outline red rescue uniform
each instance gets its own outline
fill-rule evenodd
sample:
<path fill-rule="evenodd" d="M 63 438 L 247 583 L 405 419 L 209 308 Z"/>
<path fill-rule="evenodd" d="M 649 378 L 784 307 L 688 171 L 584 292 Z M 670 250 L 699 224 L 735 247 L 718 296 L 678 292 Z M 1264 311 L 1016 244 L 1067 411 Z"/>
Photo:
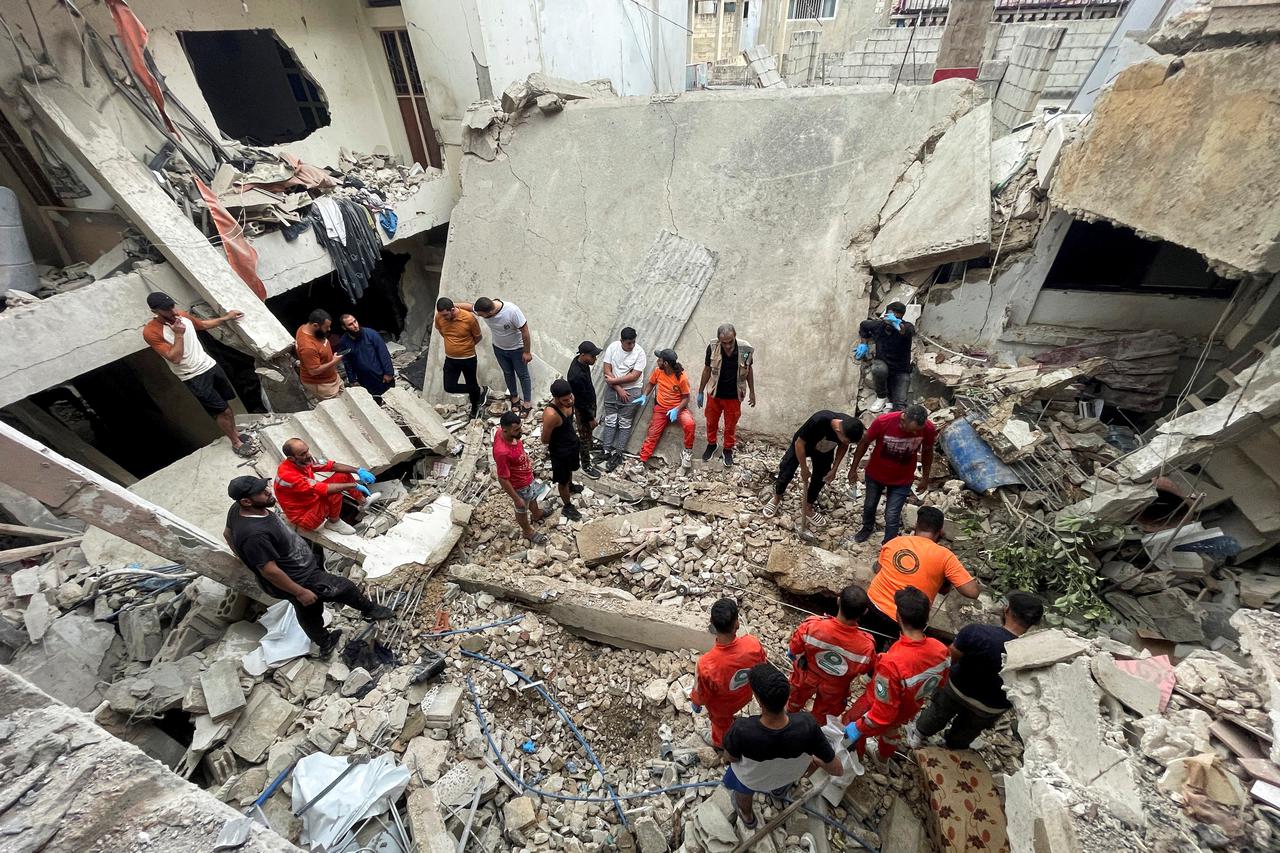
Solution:
<path fill-rule="evenodd" d="M 736 714 L 753 698 L 748 679 L 750 668 L 767 660 L 765 652 L 758 639 L 749 634 L 737 637 L 727 645 L 718 643 L 697 661 L 695 685 L 690 697 L 692 703 L 705 707 L 710 721 L 713 746 L 719 747 Z"/>
<path fill-rule="evenodd" d="M 864 695 L 857 700 L 842 721 L 846 724 L 855 721 L 863 735 L 857 746 L 860 755 L 864 752 L 868 737 L 878 737 L 880 758 L 886 759 L 897 750 L 902 727 L 914 719 L 938 689 L 945 685 L 949 672 L 949 651 L 946 645 L 933 638 L 915 640 L 904 636 L 898 640 L 877 660 L 873 677 Z"/>
<path fill-rule="evenodd" d="M 847 705 L 852 681 L 858 676 L 873 670 L 876 659 L 874 639 L 856 625 L 848 625 L 833 617 L 812 616 L 805 619 L 793 634 L 788 648 L 795 663 L 790 678 L 792 690 L 786 710 L 793 712 L 803 709 L 810 699 L 814 698 L 812 713 L 821 726 L 828 716 L 840 717 Z"/>
<path fill-rule="evenodd" d="M 326 461 L 317 465 L 300 466 L 287 458 L 279 464 L 274 484 L 274 492 L 281 510 L 287 519 L 298 527 L 307 530 L 314 530 L 329 518 L 338 517 L 343 495 L 342 491 L 329 493 L 326 485 L 357 482 L 352 474 L 340 472 L 331 473 L 328 478 L 316 478 L 317 473 L 334 472 L 335 462 Z M 359 501 L 363 497 L 356 491 L 352 496 Z"/>

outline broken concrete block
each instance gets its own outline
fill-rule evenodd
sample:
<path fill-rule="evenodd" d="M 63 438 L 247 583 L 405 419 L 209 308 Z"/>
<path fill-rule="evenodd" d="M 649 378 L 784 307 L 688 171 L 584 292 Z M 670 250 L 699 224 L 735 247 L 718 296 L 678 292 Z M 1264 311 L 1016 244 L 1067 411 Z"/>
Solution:
<path fill-rule="evenodd" d="M 1088 647 L 1086 642 L 1059 629 L 1047 629 L 1026 634 L 1005 644 L 1004 672 L 1045 667 L 1074 658 L 1085 652 Z"/>
<path fill-rule="evenodd" d="M 240 671 L 239 662 L 233 659 L 225 659 L 214 662 L 201 676 L 200 682 L 209 716 L 215 720 L 240 709 L 245 706 L 246 700 L 239 681 Z"/>
<path fill-rule="evenodd" d="M 1104 481 L 1096 481 L 1098 488 L 1097 492 L 1084 499 L 1061 510 L 1058 514 L 1058 518 L 1079 518 L 1094 519 L 1101 522 L 1127 523 L 1155 499 L 1157 495 L 1155 487 L 1149 483 L 1135 484 L 1129 483 L 1115 484 Z"/>
<path fill-rule="evenodd" d="M 411 774 L 410 785 L 434 784 L 440 778 L 450 747 L 450 742 L 446 740 L 437 740 L 430 737 L 423 736 L 411 739 L 405 750 L 403 758 L 403 765 Z"/>
<path fill-rule="evenodd" d="M 1169 588 L 1156 593 L 1138 598 L 1138 604 L 1146 614 L 1154 628 L 1154 633 L 1160 637 L 1174 643 L 1202 643 L 1205 639 L 1204 631 L 1195 609 L 1193 600 L 1179 588 Z"/>
<path fill-rule="evenodd" d="M 300 712 L 297 707 L 283 699 L 268 684 L 260 683 L 254 687 L 246 706 L 228 738 L 227 747 L 244 760 L 254 764 L 263 760 L 272 744 L 288 730 Z"/>
<path fill-rule="evenodd" d="M 532 798 L 527 796 L 520 796 L 513 798 L 503 805 L 502 812 L 504 824 L 507 830 L 520 830 L 536 822 L 536 807 Z"/>
<path fill-rule="evenodd" d="M 742 509 L 741 503 L 721 500 L 711 499 L 694 496 L 685 497 L 682 505 L 685 510 L 706 515 L 710 515 L 732 521 Z"/>
<path fill-rule="evenodd" d="M 1160 709 L 1160 689 L 1156 683 L 1129 674 L 1116 667 L 1113 657 L 1107 652 L 1094 656 L 1091 660 L 1091 670 L 1094 678 L 1104 691 L 1141 717 L 1158 713 Z"/>
<path fill-rule="evenodd" d="M 117 634 L 108 623 L 97 622 L 79 613 L 72 612 L 63 615 L 50 623 L 40 643 L 21 649 L 8 664 L 10 668 L 56 699 L 81 710 L 91 710 L 102 702 L 103 695 L 99 688 L 103 683 L 101 670 L 104 660 Z"/>
<path fill-rule="evenodd" d="M 447 830 L 442 813 L 433 792 L 428 788 L 410 788 L 407 800 L 407 816 L 412 837 L 420 853 L 456 853 L 457 841 Z"/>
<path fill-rule="evenodd" d="M 669 682 L 660 678 L 656 678 L 651 680 L 642 688 L 641 693 L 646 702 L 651 705 L 661 705 L 666 699 L 669 687 Z"/>
<path fill-rule="evenodd" d="M 908 802 L 900 797 L 894 797 L 889 809 L 881 819 L 878 830 L 881 841 L 880 849 L 881 853 L 917 853 L 929 849 L 929 843 L 926 839 L 926 830 L 923 823 L 912 809 Z"/>
<path fill-rule="evenodd" d="M 23 613 L 23 622 L 31 642 L 38 642 L 43 638 L 53 619 L 50 606 L 45 595 L 41 592 L 31 596 Z"/>
<path fill-rule="evenodd" d="M 587 566 L 594 566 L 622 556 L 636 546 L 628 540 L 618 541 L 623 527 L 628 526 L 632 530 L 661 527 L 667 511 L 661 506 L 639 512 L 611 516 L 585 524 L 575 533 L 579 554 Z"/>
<path fill-rule="evenodd" d="M 450 729 L 456 721 L 461 710 L 464 693 L 462 686 L 453 684 L 441 684 L 429 704 L 422 707 L 426 727 L 434 729 Z"/>
<path fill-rule="evenodd" d="M 450 566 L 450 578 L 465 589 L 482 592 L 520 602 L 530 608 L 544 612 L 562 626 L 590 639 L 619 647 L 673 651 L 683 649 L 709 651 L 713 641 L 711 635 L 707 633 L 703 614 L 659 603 L 638 601 L 627 592 L 609 587 L 599 587 L 582 583 L 571 583 L 535 575 L 514 576 L 499 569 L 471 564 Z"/>
<path fill-rule="evenodd" d="M 357 667 L 351 671 L 340 687 L 340 695 L 344 697 L 351 697 L 356 695 L 367 685 L 372 681 L 372 677 L 368 671 L 361 667 Z"/>
<path fill-rule="evenodd" d="M 1241 647 L 1252 656 L 1254 664 L 1263 673 L 1263 681 L 1269 696 L 1267 707 L 1272 724 L 1273 740 L 1269 754 L 1272 761 L 1280 764 L 1280 615 L 1270 611 L 1254 610 L 1240 610 L 1229 621 L 1240 633 Z"/>
<path fill-rule="evenodd" d="M 13 596 L 20 598 L 36 594 L 40 589 L 38 567 L 31 567 L 14 571 L 10 576 Z"/>
<path fill-rule="evenodd" d="M 121 635 L 125 642 L 127 652 L 132 659 L 143 662 L 152 660 L 160 650 L 163 637 L 163 632 L 157 608 L 153 606 L 145 606 L 124 611 L 120 613 L 118 624 Z"/>
<path fill-rule="evenodd" d="M 846 585 L 857 583 L 866 586 L 873 578 L 871 563 L 875 556 L 875 547 L 867 546 L 865 555 L 860 559 L 815 547 L 786 542 L 778 542 L 771 547 L 765 571 L 781 589 L 799 595 L 822 595 L 837 596 Z"/>
<path fill-rule="evenodd" d="M 636 819 L 633 827 L 636 844 L 640 853 L 668 853 L 669 849 L 667 838 L 654 818 L 647 814 Z"/>

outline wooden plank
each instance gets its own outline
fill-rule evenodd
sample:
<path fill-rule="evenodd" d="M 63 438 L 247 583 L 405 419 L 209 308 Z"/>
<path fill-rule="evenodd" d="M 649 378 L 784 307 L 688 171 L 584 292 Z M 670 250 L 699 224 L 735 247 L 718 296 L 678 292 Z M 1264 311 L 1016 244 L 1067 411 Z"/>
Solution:
<path fill-rule="evenodd" d="M 65 530 L 55 530 L 12 524 L 0 523 L 0 534 L 35 537 L 40 538 L 68 538 L 74 534 Z"/>
<path fill-rule="evenodd" d="M 0 565 L 42 555 L 57 550 L 61 548 L 78 544 L 84 537 L 79 535 L 65 539 L 34 545 L 0 551 Z"/>

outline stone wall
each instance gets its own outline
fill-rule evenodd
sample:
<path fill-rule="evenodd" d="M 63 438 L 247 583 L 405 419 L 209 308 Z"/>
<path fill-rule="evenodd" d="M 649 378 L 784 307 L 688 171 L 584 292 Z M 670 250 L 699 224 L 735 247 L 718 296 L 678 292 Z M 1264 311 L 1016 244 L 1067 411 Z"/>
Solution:
<path fill-rule="evenodd" d="M 1008 61 L 1008 65 L 997 85 L 993 106 L 993 130 L 997 136 L 1004 135 L 1031 116 L 1046 87 L 1047 78 L 1059 52 L 1066 29 L 1059 26 L 1035 26 L 1022 29 Z"/>
<path fill-rule="evenodd" d="M 705 62 L 712 62 L 717 59 L 716 50 L 717 14 L 699 14 L 695 12 L 692 17 L 691 52 L 688 61 L 692 63 Z M 736 58 L 739 52 L 741 14 L 736 7 L 732 12 L 726 7 L 720 37 L 720 60 Z"/>

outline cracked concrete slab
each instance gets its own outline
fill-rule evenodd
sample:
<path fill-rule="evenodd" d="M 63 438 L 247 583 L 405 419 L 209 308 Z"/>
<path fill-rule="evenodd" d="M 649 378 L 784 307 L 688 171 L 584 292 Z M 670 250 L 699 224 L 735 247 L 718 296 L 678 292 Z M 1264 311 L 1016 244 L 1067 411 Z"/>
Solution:
<path fill-rule="evenodd" d="M 463 160 L 463 193 L 452 217 L 440 293 L 457 299 L 488 295 L 516 302 L 528 317 L 532 338 L 534 387 L 538 394 L 566 370 L 583 338 L 605 345 L 656 234 L 665 229 L 716 254 L 716 272 L 676 340 L 640 340 L 647 353 L 671 345 L 694 372 L 719 323 L 731 322 L 756 348 L 758 406 L 743 417 L 741 430 L 785 440 L 807 412 L 849 401 L 858 373 L 847 353 L 851 331 L 867 315 L 870 274 L 863 257 L 890 193 L 930 139 L 937 138 L 980 102 L 981 91 L 969 81 L 946 81 L 933 86 L 888 90 L 819 88 L 685 93 L 674 99 L 618 98 L 576 100 L 550 118 L 530 109 L 502 128 L 501 151 L 491 163 L 472 155 Z M 502 388 L 503 380 L 488 346 L 480 355 L 481 380 Z M 441 400 L 439 351 L 428 364 L 426 397 Z M 805 311 L 802 305 L 824 305 L 825 311 Z"/>

